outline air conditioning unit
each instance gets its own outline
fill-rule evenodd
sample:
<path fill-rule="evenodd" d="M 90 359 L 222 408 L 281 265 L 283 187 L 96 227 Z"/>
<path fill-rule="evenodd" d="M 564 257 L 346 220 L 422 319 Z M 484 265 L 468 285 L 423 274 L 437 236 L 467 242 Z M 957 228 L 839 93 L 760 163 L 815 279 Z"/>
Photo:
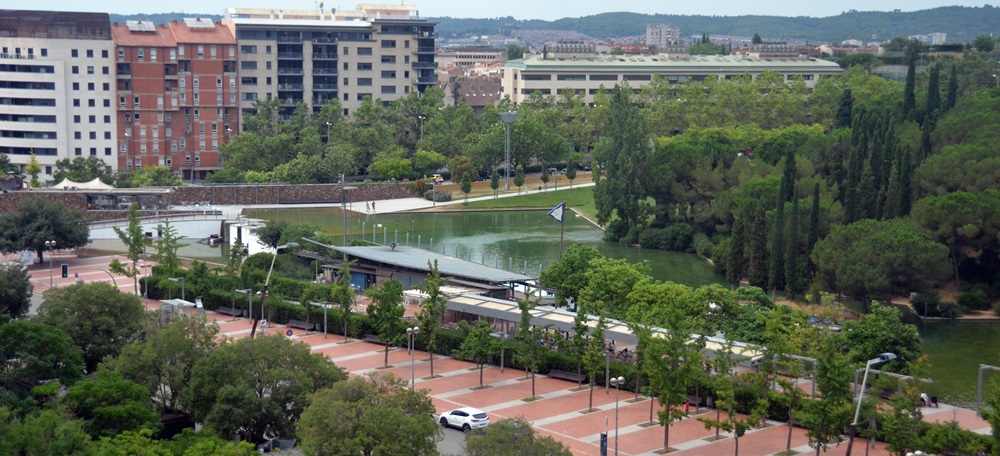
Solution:
<path fill-rule="evenodd" d="M 417 26 L 413 26 L 412 29 L 413 32 L 417 32 L 418 31 L 418 27 Z"/>

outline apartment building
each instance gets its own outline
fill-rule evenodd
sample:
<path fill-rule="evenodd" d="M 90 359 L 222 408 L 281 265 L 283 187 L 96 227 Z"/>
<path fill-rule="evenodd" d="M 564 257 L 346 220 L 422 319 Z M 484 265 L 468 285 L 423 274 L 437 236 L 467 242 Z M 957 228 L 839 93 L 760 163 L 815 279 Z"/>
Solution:
<path fill-rule="evenodd" d="M 0 152 L 8 155 L 13 163 L 24 169 L 33 152 L 42 166 L 41 180 L 51 180 L 58 159 L 91 156 L 99 157 L 114 168 L 119 167 L 114 153 L 116 124 L 115 109 L 113 105 L 115 76 L 110 55 L 114 50 L 108 13 L 94 13 L 17 10 L 0 10 Z"/>
<path fill-rule="evenodd" d="M 345 116 L 355 111 L 366 97 L 389 102 L 436 85 L 435 41 L 434 24 L 422 19 L 414 6 L 401 4 L 393 5 L 359 4 L 356 11 L 258 9 L 228 8 L 222 22 L 236 37 L 239 51 L 240 107 L 242 112 L 252 112 L 255 101 L 271 97 L 279 100 L 284 115 L 290 115 L 298 103 L 304 103 L 316 112 L 333 98 L 340 100 Z"/>
<path fill-rule="evenodd" d="M 654 46 L 658 48 L 665 48 L 672 45 L 676 45 L 681 43 L 680 30 L 676 27 L 666 24 L 651 24 L 646 26 L 645 40 L 645 44 L 649 46 Z"/>
<path fill-rule="evenodd" d="M 639 89 L 650 81 L 654 75 L 665 78 L 671 83 L 690 81 L 703 81 L 709 78 L 721 78 L 728 79 L 748 74 L 755 76 L 766 71 L 775 71 L 785 76 L 787 81 L 800 76 L 810 88 L 822 77 L 841 74 L 842 70 L 836 63 L 802 56 L 785 59 L 762 59 L 743 56 L 691 56 L 684 58 L 671 58 L 659 56 L 592 56 L 585 58 L 555 58 L 545 59 L 539 56 L 510 61 L 505 66 L 502 80 L 503 96 L 510 96 L 514 103 L 522 103 L 531 93 L 538 92 L 545 95 L 557 95 L 562 89 L 572 89 L 583 95 L 587 103 L 593 103 L 593 97 L 602 87 L 609 89 L 623 81 L 628 81 L 632 89 Z"/>
<path fill-rule="evenodd" d="M 238 119 L 238 92 L 236 41 L 228 28 L 201 18 L 188 18 L 181 22 L 157 25 L 142 21 L 128 21 L 123 25 L 115 24 L 111 27 L 116 49 L 117 98 L 115 106 L 118 110 L 118 166 L 123 169 L 135 169 L 144 166 L 164 165 L 180 175 L 186 181 L 196 181 L 221 168 L 220 145 L 228 142 Z"/>
<path fill-rule="evenodd" d="M 462 67 L 486 65 L 497 62 L 505 62 L 507 59 L 507 50 L 503 48 L 490 47 L 486 46 L 471 46 L 467 47 L 459 47 L 441 48 L 437 50 L 436 59 L 437 63 L 442 67 L 447 67 L 451 65 Z"/>

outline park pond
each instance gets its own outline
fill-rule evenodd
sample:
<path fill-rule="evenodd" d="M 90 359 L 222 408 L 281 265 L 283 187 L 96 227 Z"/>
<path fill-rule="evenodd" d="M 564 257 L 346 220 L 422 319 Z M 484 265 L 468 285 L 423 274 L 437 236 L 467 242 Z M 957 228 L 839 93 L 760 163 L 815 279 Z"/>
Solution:
<path fill-rule="evenodd" d="M 346 229 L 348 241 L 364 238 L 370 241 L 416 246 L 457 257 L 534 276 L 558 260 L 560 245 L 560 224 L 542 211 L 485 211 L 477 212 L 404 213 L 368 215 L 349 212 Z M 1000 346 L 1000 322 L 921 323 L 909 317 L 907 321 L 916 324 L 923 338 L 923 349 L 931 364 L 928 374 L 934 383 L 923 387 L 945 403 L 975 408 L 977 371 L 979 364 L 1000 364 L 1000 360 L 992 347 Z M 567 211 L 563 247 L 576 244 L 594 247 L 608 257 L 627 259 L 632 262 L 648 261 L 652 276 L 658 280 L 672 281 L 695 287 L 724 281 L 706 261 L 692 254 L 629 248 L 601 241 L 603 232 L 584 219 Z M 246 217 L 316 224 L 340 244 L 345 230 L 343 214 L 338 208 L 283 208 L 246 210 Z M 180 256 L 218 263 L 225 263 L 224 247 L 211 247 L 188 240 L 190 246 L 181 249 Z M 121 243 L 113 241 L 97 241 L 91 246 L 97 252 L 121 252 Z M 984 385 L 988 386 L 993 373 L 987 372 Z"/>

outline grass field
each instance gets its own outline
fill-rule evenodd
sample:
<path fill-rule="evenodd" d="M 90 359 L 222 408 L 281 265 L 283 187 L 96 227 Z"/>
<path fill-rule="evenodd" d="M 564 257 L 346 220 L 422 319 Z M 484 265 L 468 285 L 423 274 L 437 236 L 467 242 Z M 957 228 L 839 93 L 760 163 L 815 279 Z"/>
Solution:
<path fill-rule="evenodd" d="M 596 219 L 596 208 L 593 196 L 593 186 L 568 190 L 541 192 L 534 191 L 515 197 L 502 198 L 494 200 L 470 202 L 467 207 L 477 209 L 526 208 L 538 208 L 551 209 L 565 200 L 567 206 L 577 210 L 593 220 Z"/>

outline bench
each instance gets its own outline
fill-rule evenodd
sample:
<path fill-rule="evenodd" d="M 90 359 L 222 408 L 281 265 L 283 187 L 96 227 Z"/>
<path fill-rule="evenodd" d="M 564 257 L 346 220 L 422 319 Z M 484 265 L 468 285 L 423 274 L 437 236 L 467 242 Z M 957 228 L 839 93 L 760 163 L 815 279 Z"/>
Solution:
<path fill-rule="evenodd" d="M 316 331 L 316 323 L 308 323 L 303 321 L 295 320 L 290 320 L 286 323 L 288 327 L 300 329 L 307 331 L 307 332 L 312 331 Z"/>
<path fill-rule="evenodd" d="M 549 377 L 561 379 L 579 383 L 588 383 L 585 375 L 556 369 L 554 369 L 549 371 L 548 375 Z"/>
<path fill-rule="evenodd" d="M 373 343 L 381 345 L 385 345 L 384 344 L 380 339 L 378 335 L 373 334 L 369 334 L 365 336 L 364 341 Z"/>
<path fill-rule="evenodd" d="M 221 314 L 229 315 L 235 317 L 243 317 L 244 313 L 244 309 L 238 309 L 231 307 L 220 307 L 215 311 Z"/>

